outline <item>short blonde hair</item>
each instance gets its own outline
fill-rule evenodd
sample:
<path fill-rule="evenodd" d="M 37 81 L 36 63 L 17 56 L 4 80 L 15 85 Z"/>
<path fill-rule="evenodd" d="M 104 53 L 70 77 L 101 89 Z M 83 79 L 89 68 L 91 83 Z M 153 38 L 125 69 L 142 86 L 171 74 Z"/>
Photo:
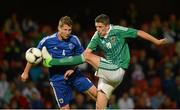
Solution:
<path fill-rule="evenodd" d="M 71 27 L 72 27 L 73 23 L 72 19 L 68 16 L 63 16 L 65 17 L 61 17 L 59 21 L 58 27 L 61 27 L 65 24 Z"/>

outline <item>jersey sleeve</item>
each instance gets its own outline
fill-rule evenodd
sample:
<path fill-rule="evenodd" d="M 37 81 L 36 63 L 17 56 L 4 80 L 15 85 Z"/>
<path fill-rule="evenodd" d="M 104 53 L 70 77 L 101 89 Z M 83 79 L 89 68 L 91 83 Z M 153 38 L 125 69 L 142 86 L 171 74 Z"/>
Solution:
<path fill-rule="evenodd" d="M 79 54 L 83 53 L 84 49 L 78 37 L 76 36 L 73 37 L 75 38 L 74 41 L 76 46 L 75 49 L 75 55 L 79 55 Z"/>
<path fill-rule="evenodd" d="M 88 45 L 87 48 L 93 50 L 94 52 L 97 48 L 98 42 L 98 35 L 97 34 L 99 33 L 96 32 L 91 39 L 91 40 Z"/>
<path fill-rule="evenodd" d="M 37 48 L 42 49 L 43 47 L 43 45 L 44 47 L 46 42 L 44 41 L 46 41 L 48 37 L 44 37 L 39 43 L 37 46 Z"/>
<path fill-rule="evenodd" d="M 118 29 L 120 33 L 120 37 L 121 36 L 124 38 L 136 38 L 137 36 L 137 32 L 138 30 L 131 28 L 124 27 L 120 26 L 118 26 L 117 29 Z"/>

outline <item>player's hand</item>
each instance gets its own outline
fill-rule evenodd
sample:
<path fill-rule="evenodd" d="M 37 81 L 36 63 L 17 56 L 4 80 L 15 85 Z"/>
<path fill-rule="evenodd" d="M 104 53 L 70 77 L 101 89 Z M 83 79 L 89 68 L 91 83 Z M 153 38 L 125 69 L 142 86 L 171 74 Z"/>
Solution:
<path fill-rule="evenodd" d="M 73 71 L 75 70 L 67 70 L 65 74 L 64 75 L 64 79 L 67 80 L 68 80 L 68 77 L 75 72 Z"/>
<path fill-rule="evenodd" d="M 25 82 L 28 78 L 29 76 L 30 75 L 26 72 L 23 72 L 21 76 L 21 81 Z"/>
<path fill-rule="evenodd" d="M 163 39 L 158 40 L 157 45 L 162 45 L 169 44 L 170 43 L 168 39 L 167 38 L 163 38 Z"/>

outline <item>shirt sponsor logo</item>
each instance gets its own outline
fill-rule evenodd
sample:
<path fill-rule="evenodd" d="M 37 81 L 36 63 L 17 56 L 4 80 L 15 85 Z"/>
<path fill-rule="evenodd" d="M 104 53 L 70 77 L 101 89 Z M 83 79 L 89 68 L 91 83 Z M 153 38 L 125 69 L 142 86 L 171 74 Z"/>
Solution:
<path fill-rule="evenodd" d="M 69 49 L 73 50 L 71 49 L 73 49 L 73 44 L 71 43 L 69 43 Z"/>
<path fill-rule="evenodd" d="M 107 44 L 106 42 L 106 47 L 109 49 L 113 48 L 112 47 L 111 43 L 109 41 Z"/>

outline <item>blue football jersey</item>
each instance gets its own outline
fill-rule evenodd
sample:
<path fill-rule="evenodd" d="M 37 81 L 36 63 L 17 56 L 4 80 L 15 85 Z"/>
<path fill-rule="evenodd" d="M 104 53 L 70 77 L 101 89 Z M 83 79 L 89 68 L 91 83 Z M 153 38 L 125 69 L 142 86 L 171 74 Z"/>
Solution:
<path fill-rule="evenodd" d="M 64 40 L 62 40 L 58 39 L 58 37 L 57 33 L 52 34 L 54 35 L 47 36 L 42 39 L 39 43 L 37 47 L 37 48 L 42 49 L 43 46 L 45 46 L 53 58 L 59 58 L 59 59 L 64 57 L 77 55 L 81 54 L 84 50 L 84 49 L 81 44 L 77 36 L 73 35 L 70 35 L 68 39 Z M 50 81 L 54 81 L 59 79 L 59 75 L 57 74 L 64 74 L 65 71 L 66 73 L 66 70 L 70 69 L 70 65 L 68 68 L 68 66 L 64 67 L 60 66 L 56 66 L 49 68 L 50 76 Z"/>

